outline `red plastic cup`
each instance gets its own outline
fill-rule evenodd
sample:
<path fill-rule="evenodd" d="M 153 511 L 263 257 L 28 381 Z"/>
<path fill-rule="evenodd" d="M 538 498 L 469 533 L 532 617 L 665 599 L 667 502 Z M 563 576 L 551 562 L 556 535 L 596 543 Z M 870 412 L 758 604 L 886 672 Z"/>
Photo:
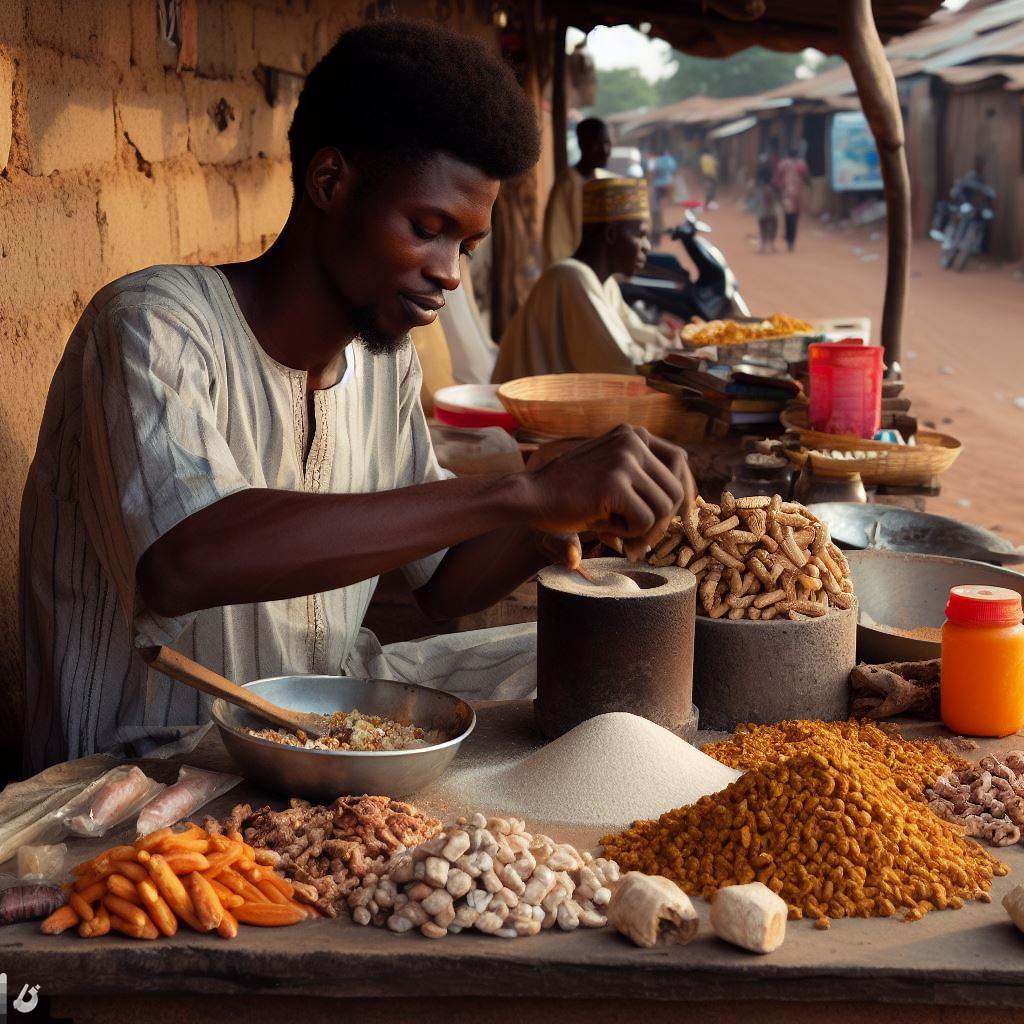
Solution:
<path fill-rule="evenodd" d="M 836 434 L 872 438 L 880 427 L 883 371 L 883 350 L 880 346 L 866 345 L 858 341 L 848 341 L 811 344 L 808 349 L 810 385 L 810 423 L 813 430 Z"/>

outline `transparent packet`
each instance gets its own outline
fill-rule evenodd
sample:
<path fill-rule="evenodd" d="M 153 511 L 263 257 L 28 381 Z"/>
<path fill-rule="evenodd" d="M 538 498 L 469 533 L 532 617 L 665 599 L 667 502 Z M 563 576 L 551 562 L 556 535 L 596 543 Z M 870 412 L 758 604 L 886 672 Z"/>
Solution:
<path fill-rule="evenodd" d="M 167 787 L 145 775 L 138 766 L 120 766 L 106 773 L 87 787 L 82 793 L 58 812 L 58 820 L 67 831 L 84 837 L 98 838 L 136 813 Z"/>
<path fill-rule="evenodd" d="M 181 767 L 177 781 L 168 787 L 142 809 L 137 822 L 137 831 L 140 836 L 145 836 L 158 829 L 170 826 L 188 817 L 206 804 L 222 795 L 242 781 L 240 776 L 210 771 L 186 765 Z"/>

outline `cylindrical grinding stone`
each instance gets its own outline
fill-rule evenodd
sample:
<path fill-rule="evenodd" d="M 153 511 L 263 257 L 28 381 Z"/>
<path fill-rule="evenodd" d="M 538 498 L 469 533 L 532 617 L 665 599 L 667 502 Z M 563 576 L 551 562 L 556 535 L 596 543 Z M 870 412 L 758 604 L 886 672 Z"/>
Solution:
<path fill-rule="evenodd" d="M 826 615 L 805 621 L 778 619 L 768 621 L 697 618 L 694 660 L 694 698 L 701 710 L 702 729 L 731 730 L 739 723 L 770 723 L 791 719 L 841 720 L 848 717 L 849 674 L 856 664 L 856 637 L 857 607 L 848 610 L 830 609 Z"/>
<path fill-rule="evenodd" d="M 598 577 L 608 572 L 622 573 L 636 581 L 641 589 L 630 592 L 614 586 L 595 586 L 560 565 L 541 570 L 538 586 L 537 678 L 536 719 L 543 736 L 553 739 L 596 715 L 623 711 L 644 717 L 690 740 L 696 732 L 696 713 L 692 703 L 693 638 L 696 601 L 696 580 L 690 571 L 673 566 L 665 568 L 638 567 L 623 558 L 586 559 L 584 568 Z"/>

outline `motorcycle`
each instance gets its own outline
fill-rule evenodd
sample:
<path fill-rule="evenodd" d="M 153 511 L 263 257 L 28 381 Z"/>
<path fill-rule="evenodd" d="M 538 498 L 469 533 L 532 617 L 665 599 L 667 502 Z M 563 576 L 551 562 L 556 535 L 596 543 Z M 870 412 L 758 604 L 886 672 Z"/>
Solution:
<path fill-rule="evenodd" d="M 693 207 L 700 204 L 685 207 L 683 221 L 670 231 L 671 240 L 680 242 L 696 268 L 698 276 L 695 281 L 673 252 L 653 252 L 649 254 L 644 269 L 621 284 L 621 290 L 626 300 L 647 323 L 659 323 L 663 315 L 686 322 L 697 316 L 707 321 L 734 316 L 750 317 L 749 309 L 739 290 L 737 280 L 722 252 L 702 236 L 711 231 L 711 227 L 696 217 Z"/>
<path fill-rule="evenodd" d="M 960 272 L 965 269 L 971 257 L 977 255 L 982 251 L 990 222 L 994 219 L 993 205 L 996 194 L 994 189 L 979 182 L 975 182 L 968 188 L 954 188 L 950 201 L 940 201 L 937 205 L 930 234 L 932 238 L 941 243 L 941 266 Z"/>

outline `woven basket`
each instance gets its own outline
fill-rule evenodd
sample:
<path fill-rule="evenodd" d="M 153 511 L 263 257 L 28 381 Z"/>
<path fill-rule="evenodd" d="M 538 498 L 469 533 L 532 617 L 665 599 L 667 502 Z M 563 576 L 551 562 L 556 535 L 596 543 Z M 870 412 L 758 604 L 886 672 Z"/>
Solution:
<path fill-rule="evenodd" d="M 896 445 L 858 438 L 806 432 L 807 436 L 817 436 L 828 439 L 822 443 L 807 441 L 800 435 L 805 448 L 797 452 L 786 452 L 787 457 L 798 466 L 803 466 L 809 458 L 815 475 L 828 476 L 843 476 L 855 471 L 859 473 L 865 485 L 884 484 L 908 486 L 926 484 L 949 468 L 959 456 L 962 449 L 961 442 L 951 436 L 929 431 L 918 431 L 915 446 Z M 836 459 L 807 449 L 819 447 L 842 451 L 878 451 L 877 457 L 869 459 Z"/>
<path fill-rule="evenodd" d="M 658 436 L 680 443 L 692 442 L 703 437 L 709 419 L 704 413 L 687 411 L 676 397 L 650 389 L 642 377 L 631 375 L 587 373 L 576 374 L 568 373 L 522 378 L 507 382 L 499 388 L 498 396 L 520 427 L 533 434 L 557 438 L 598 436 L 621 424 L 643 427 Z"/>

